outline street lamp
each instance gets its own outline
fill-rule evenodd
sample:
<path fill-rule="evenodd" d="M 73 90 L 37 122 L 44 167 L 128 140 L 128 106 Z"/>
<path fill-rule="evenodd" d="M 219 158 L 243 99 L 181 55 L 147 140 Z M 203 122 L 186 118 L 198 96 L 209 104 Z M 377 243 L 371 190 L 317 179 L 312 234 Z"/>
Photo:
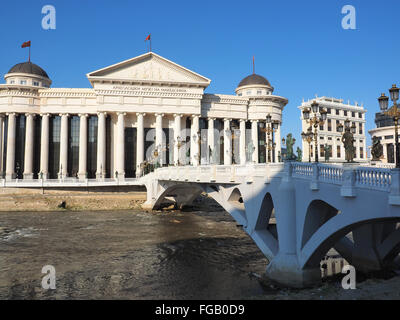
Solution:
<path fill-rule="evenodd" d="M 327 118 L 327 111 L 324 109 L 320 108 L 318 103 L 315 100 L 311 105 L 311 111 L 310 108 L 305 108 L 303 111 L 303 116 L 307 123 L 314 127 L 314 132 L 315 152 L 315 162 L 318 163 L 318 126 L 323 125 Z M 310 119 L 310 114 L 312 110 L 313 115 Z M 318 115 L 319 112 L 319 117 Z"/>
<path fill-rule="evenodd" d="M 307 133 L 302 132 L 301 137 L 302 135 L 302 139 L 306 141 L 308 143 L 309 157 L 309 162 L 311 162 L 311 143 L 313 140 L 313 138 L 312 127 L 309 127 L 307 131 Z"/>
<path fill-rule="evenodd" d="M 271 154 L 271 150 L 274 155 L 275 151 L 276 144 L 274 141 L 274 132 L 278 129 L 279 125 L 279 121 L 275 120 L 272 120 L 272 117 L 269 113 L 266 117 L 266 121 L 265 128 L 263 128 L 264 125 L 265 124 L 261 123 L 261 131 L 267 133 L 267 140 L 265 144 L 267 154 L 269 163 L 272 162 Z M 272 135 L 272 139 L 271 140 L 270 135 Z"/>
<path fill-rule="evenodd" d="M 397 106 L 397 101 L 399 98 L 399 88 L 394 84 L 390 90 L 389 88 L 390 98 L 393 102 L 393 106 L 388 110 L 388 106 L 389 98 L 383 93 L 378 99 L 380 108 L 383 113 L 387 116 L 393 119 L 395 128 L 395 147 L 396 151 L 395 154 L 395 158 L 396 168 L 400 170 L 400 152 L 399 148 L 398 129 L 398 124 L 400 116 L 400 111 Z"/>

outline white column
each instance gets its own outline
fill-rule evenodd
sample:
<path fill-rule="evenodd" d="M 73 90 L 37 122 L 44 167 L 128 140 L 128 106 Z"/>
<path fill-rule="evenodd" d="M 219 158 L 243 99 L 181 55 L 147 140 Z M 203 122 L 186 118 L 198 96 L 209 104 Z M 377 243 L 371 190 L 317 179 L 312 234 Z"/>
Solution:
<path fill-rule="evenodd" d="M 215 148 L 215 131 L 214 126 L 215 118 L 209 118 L 208 121 L 208 148 L 207 152 L 209 161 L 209 164 L 216 164 L 214 163 L 215 161 L 213 160 L 217 159 L 216 154 L 214 154 L 218 151 Z"/>
<path fill-rule="evenodd" d="M 8 116 L 8 122 L 7 143 L 6 166 L 6 180 L 10 180 L 15 178 L 15 154 L 16 132 L 16 114 L 14 113 L 9 113 Z"/>
<path fill-rule="evenodd" d="M 230 128 L 230 119 L 224 119 L 224 165 L 231 165 L 232 163 L 232 138 L 232 134 Z"/>
<path fill-rule="evenodd" d="M 4 170 L 3 163 L 4 145 L 4 118 L 5 118 L 3 114 L 0 114 L 0 180 L 3 176 L 3 172 Z"/>
<path fill-rule="evenodd" d="M 198 141 L 199 137 L 198 133 L 199 131 L 199 115 L 195 115 L 193 116 L 192 117 L 191 130 L 191 134 L 190 139 L 191 143 L 190 154 L 191 162 L 193 166 L 197 166 L 199 165 L 200 153 Z"/>
<path fill-rule="evenodd" d="M 45 180 L 48 179 L 49 174 L 48 172 L 49 150 L 49 114 L 42 114 L 41 129 L 41 147 L 40 166 L 40 170 L 41 174 L 39 174 L 39 180 L 41 177 Z"/>
<path fill-rule="evenodd" d="M 181 163 L 180 160 L 180 148 L 178 148 L 178 144 L 181 143 L 182 146 L 184 138 L 183 136 L 182 138 L 181 129 L 181 121 L 182 115 L 180 114 L 174 114 L 174 162 L 175 165 L 179 165 Z"/>
<path fill-rule="evenodd" d="M 246 121 L 245 119 L 241 119 L 240 122 L 240 149 L 239 147 L 240 153 L 240 163 L 241 165 L 245 165 L 246 163 Z"/>
<path fill-rule="evenodd" d="M 141 176 L 142 172 L 142 168 L 141 165 L 144 161 L 144 118 L 145 114 L 143 113 L 137 113 L 137 144 L 136 149 L 137 149 L 136 170 L 136 175 L 137 177 Z"/>
<path fill-rule="evenodd" d="M 251 130 L 252 136 L 252 142 L 254 149 L 252 156 L 252 159 L 254 163 L 258 163 L 258 120 L 252 120 Z"/>
<path fill-rule="evenodd" d="M 116 171 L 117 171 L 118 179 L 124 179 L 125 177 L 125 170 L 124 166 L 125 162 L 125 124 L 124 122 L 126 113 L 120 112 L 117 113 L 118 116 L 117 127 L 117 147 L 116 145 L 117 150 Z"/>
<path fill-rule="evenodd" d="M 34 143 L 34 120 L 35 114 L 26 114 L 26 121 L 25 142 L 25 146 L 24 167 L 24 171 L 23 175 L 24 179 L 33 179 L 33 165 Z"/>
<path fill-rule="evenodd" d="M 97 151 L 96 178 L 99 179 L 104 179 L 106 174 L 106 115 L 108 115 L 104 112 L 100 112 L 96 115 L 98 115 L 98 130 L 97 147 Z"/>
<path fill-rule="evenodd" d="M 68 120 L 69 114 L 60 114 L 61 118 L 60 142 L 60 162 L 59 175 L 58 175 L 60 179 L 67 177 L 68 173 Z"/>
<path fill-rule="evenodd" d="M 88 125 L 87 121 L 88 115 L 89 114 L 79 114 L 80 120 L 80 125 L 79 146 L 79 163 L 78 178 L 81 179 L 85 179 L 87 176 L 87 155 L 88 149 L 87 151 L 88 139 L 87 135 Z"/>
<path fill-rule="evenodd" d="M 158 149 L 158 157 L 156 161 L 156 163 L 157 161 L 161 167 L 163 163 L 164 152 L 163 149 L 163 138 L 162 121 L 162 117 L 165 115 L 163 114 L 156 114 L 156 132 L 155 147 L 157 151 Z"/>

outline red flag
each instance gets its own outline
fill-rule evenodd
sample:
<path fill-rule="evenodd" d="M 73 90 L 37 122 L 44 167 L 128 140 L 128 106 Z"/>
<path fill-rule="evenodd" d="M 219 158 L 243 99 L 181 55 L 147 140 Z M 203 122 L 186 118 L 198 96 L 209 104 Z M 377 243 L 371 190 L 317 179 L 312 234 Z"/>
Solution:
<path fill-rule="evenodd" d="M 26 41 L 28 42 L 24 42 L 21 46 L 21 48 L 31 47 L 31 41 Z"/>
<path fill-rule="evenodd" d="M 146 37 L 145 41 L 150 40 L 151 40 L 151 34 L 150 34 Z"/>

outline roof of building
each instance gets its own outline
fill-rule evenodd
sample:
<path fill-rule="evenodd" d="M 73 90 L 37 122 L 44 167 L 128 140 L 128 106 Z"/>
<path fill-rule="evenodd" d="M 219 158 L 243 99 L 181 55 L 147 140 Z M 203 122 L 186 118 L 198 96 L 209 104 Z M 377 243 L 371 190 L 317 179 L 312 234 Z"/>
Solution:
<path fill-rule="evenodd" d="M 37 75 L 46 78 L 50 79 L 49 78 L 48 74 L 40 67 L 37 65 L 31 62 L 23 62 L 25 63 L 21 63 L 17 64 L 10 69 L 8 73 L 23 73 Z"/>
<path fill-rule="evenodd" d="M 238 88 L 240 87 L 252 85 L 265 85 L 271 87 L 271 85 L 268 80 L 264 77 L 256 74 L 252 74 L 246 77 L 239 83 Z"/>

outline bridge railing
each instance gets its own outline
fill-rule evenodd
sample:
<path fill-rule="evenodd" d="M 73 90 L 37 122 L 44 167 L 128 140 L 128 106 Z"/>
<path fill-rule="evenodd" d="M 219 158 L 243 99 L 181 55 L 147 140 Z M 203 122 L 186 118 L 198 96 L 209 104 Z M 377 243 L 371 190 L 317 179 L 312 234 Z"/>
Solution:
<path fill-rule="evenodd" d="M 361 188 L 378 189 L 387 191 L 390 190 L 391 182 L 391 173 L 390 169 L 379 168 L 365 167 L 360 167 L 355 170 L 355 185 Z"/>

